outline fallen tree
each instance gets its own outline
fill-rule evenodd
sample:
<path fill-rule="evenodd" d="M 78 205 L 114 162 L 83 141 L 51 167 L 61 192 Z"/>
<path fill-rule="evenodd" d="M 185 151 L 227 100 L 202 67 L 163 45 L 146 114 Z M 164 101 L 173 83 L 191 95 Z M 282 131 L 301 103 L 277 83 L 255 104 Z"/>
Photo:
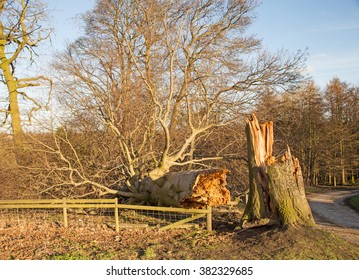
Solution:
<path fill-rule="evenodd" d="M 227 154 L 233 156 L 232 148 L 237 144 L 226 136 L 237 123 L 243 109 L 267 86 L 287 88 L 301 77 L 303 53 L 292 55 L 281 52 L 274 54 L 264 51 L 252 57 L 251 52 L 257 53 L 260 41 L 243 33 L 251 21 L 256 1 L 243 1 L 179 1 L 167 1 L 165 5 L 160 1 L 98 1 L 93 10 L 83 16 L 85 30 L 84 35 L 68 45 L 67 50 L 58 55 L 55 64 L 59 101 L 70 118 L 64 118 L 63 127 L 56 132 L 55 147 L 45 147 L 51 157 L 57 157 L 57 162 L 48 164 L 44 180 L 37 189 L 46 195 L 60 197 L 100 197 L 106 195 L 121 195 L 139 203 L 164 204 L 210 203 L 209 198 L 185 199 L 185 193 L 198 197 L 201 189 L 191 182 L 186 186 L 189 190 L 176 193 L 175 187 L 169 187 L 170 197 L 162 195 L 168 184 L 172 186 L 172 176 L 195 182 L 195 173 L 175 175 L 172 171 L 196 169 L 200 166 L 207 168 Z M 228 193 L 224 192 L 223 202 L 228 199 Z"/>
<path fill-rule="evenodd" d="M 224 204 L 228 204 L 230 200 L 230 193 L 226 186 L 226 175 L 229 171 L 225 169 L 212 169 L 208 170 L 196 170 L 184 172 L 176 172 L 168 173 L 154 181 L 149 177 L 144 179 L 141 184 L 137 193 L 135 192 L 126 192 L 122 191 L 118 193 L 124 197 L 129 196 L 131 197 L 129 203 L 147 203 L 152 205 L 181 207 L 188 208 L 203 208 L 207 206 L 215 207 Z"/>
<path fill-rule="evenodd" d="M 248 151 L 249 185 L 249 196 L 247 205 L 241 221 L 241 227 L 274 223 L 278 223 L 284 226 L 311 225 L 315 224 L 309 205 L 306 199 L 302 174 L 298 159 L 291 155 L 289 147 L 283 157 L 277 158 L 272 155 L 274 139 L 272 122 L 266 122 L 260 125 L 256 117 L 253 113 L 247 121 L 246 132 Z"/>
<path fill-rule="evenodd" d="M 226 188 L 228 169 L 207 169 L 176 172 L 167 171 L 171 165 L 167 163 L 168 159 L 164 155 L 166 168 L 161 165 L 144 174 L 129 174 L 129 180 L 122 171 L 123 165 L 117 165 L 117 161 L 99 163 L 115 166 L 109 170 L 106 166 L 99 168 L 92 168 L 94 173 L 80 160 L 81 156 L 71 140 L 66 130 L 62 130 L 62 134 L 53 135 L 54 142 L 49 145 L 33 137 L 32 141 L 38 146 L 32 150 L 45 157 L 38 163 L 50 163 L 48 166 L 28 169 L 45 175 L 42 185 L 37 188 L 41 190 L 38 195 L 61 198 L 65 197 L 72 198 L 114 196 L 121 197 L 122 203 L 193 208 L 203 208 L 207 206 L 215 207 L 224 204 L 228 204 L 230 200 L 230 191 Z M 59 184 L 52 184 L 46 183 L 54 178 L 53 174 L 57 174 L 55 179 L 59 179 Z M 98 178 L 109 178 L 109 183 L 99 181 Z M 56 165 L 51 165 L 51 160 L 58 158 Z M 113 178 L 117 179 L 111 184 Z M 94 149 L 95 144 L 90 148 Z M 93 150 L 94 154 L 98 150 Z"/>

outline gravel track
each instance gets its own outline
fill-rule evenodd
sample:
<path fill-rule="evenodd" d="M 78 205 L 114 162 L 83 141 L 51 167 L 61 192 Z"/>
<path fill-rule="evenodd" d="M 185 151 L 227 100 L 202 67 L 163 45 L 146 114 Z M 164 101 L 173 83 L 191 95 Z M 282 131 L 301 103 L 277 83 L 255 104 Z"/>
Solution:
<path fill-rule="evenodd" d="M 307 198 L 311 208 L 314 215 L 320 223 L 325 223 L 325 222 L 347 228 L 359 229 L 359 214 L 354 210 L 347 206 L 344 201 L 347 198 L 359 194 L 358 190 L 354 191 L 339 191 L 323 193 L 317 193 L 308 195 Z"/>
<path fill-rule="evenodd" d="M 359 213 L 349 207 L 345 203 L 346 198 L 359 194 L 359 190 L 351 191 L 340 191 L 321 193 L 314 193 L 307 196 L 308 201 L 312 211 L 315 220 L 318 225 L 326 230 L 333 231 L 349 241 L 359 244 Z"/>

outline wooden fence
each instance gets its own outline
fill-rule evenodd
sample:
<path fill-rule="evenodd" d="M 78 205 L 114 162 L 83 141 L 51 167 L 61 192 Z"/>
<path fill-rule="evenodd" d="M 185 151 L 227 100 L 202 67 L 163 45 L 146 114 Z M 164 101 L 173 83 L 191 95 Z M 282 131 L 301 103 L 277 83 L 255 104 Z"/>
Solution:
<path fill-rule="evenodd" d="M 140 205 L 135 205 L 119 204 L 117 198 L 113 199 L 53 199 L 31 200 L 0 200 L 0 209 L 62 209 L 64 227 L 68 227 L 68 209 L 114 209 L 114 214 L 115 228 L 117 232 L 120 230 L 121 226 L 119 219 L 119 213 L 120 209 L 143 210 L 161 212 L 172 212 L 191 215 L 189 217 L 174 222 L 160 228 L 162 230 L 178 227 L 201 218 L 206 218 L 206 224 L 208 232 L 212 230 L 212 210 L 210 206 L 205 209 L 190 209 L 167 207 L 146 206 Z"/>

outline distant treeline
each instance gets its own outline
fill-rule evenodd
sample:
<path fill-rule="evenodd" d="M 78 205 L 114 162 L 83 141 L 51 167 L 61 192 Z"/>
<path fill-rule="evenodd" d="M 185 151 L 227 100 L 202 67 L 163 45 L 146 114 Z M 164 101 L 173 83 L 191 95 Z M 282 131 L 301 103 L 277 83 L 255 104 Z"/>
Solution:
<path fill-rule="evenodd" d="M 47 40 L 51 34 L 51 28 L 46 28 L 48 10 L 43 1 L 2 1 L 0 5 L 0 59 L 0 79 L 6 87 L 1 90 L 0 127 L 9 133 L 0 136 L 0 196 L 14 199 L 28 197 L 99 197 L 119 195 L 143 204 L 149 189 L 160 188 L 168 172 L 221 167 L 230 170 L 228 181 L 233 195 L 248 188 L 247 148 L 244 129 L 246 115 L 255 112 L 260 122 L 274 120 L 276 155 L 290 146 L 294 155 L 299 158 L 307 184 L 346 185 L 358 184 L 359 168 L 358 87 L 349 85 L 334 77 L 323 90 L 304 78 L 306 51 L 290 52 L 283 50 L 272 52 L 265 50 L 261 41 L 247 30 L 255 18 L 258 1 L 253 0 L 237 1 L 97 1 L 93 9 L 81 17 L 83 31 L 81 36 L 67 45 L 66 50 L 56 54 L 47 73 L 32 77 L 27 76 L 19 65 L 31 66 L 36 58 L 35 47 Z"/>
<path fill-rule="evenodd" d="M 266 92 L 262 97 L 256 109 L 258 113 L 264 120 L 274 120 L 275 138 L 283 144 L 287 144 L 294 149 L 293 153 L 300 159 L 307 184 L 316 185 L 321 184 L 334 186 L 339 185 L 359 185 L 359 87 L 350 85 L 341 81 L 337 78 L 333 78 L 323 90 L 317 87 L 313 81 L 309 82 L 295 91 L 282 94 L 277 94 L 273 92 Z"/>

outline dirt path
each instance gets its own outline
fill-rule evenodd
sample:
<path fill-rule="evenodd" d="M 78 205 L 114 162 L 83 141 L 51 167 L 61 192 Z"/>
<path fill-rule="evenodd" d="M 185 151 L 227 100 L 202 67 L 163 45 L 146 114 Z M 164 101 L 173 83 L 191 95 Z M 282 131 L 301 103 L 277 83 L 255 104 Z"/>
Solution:
<path fill-rule="evenodd" d="M 359 244 L 359 214 L 345 204 L 344 200 L 349 197 L 354 195 L 359 194 L 359 191 L 334 191 L 336 192 L 318 193 L 311 194 L 307 196 L 308 201 L 312 210 L 312 212 L 317 224 L 327 230 L 333 231 L 349 241 Z"/>

